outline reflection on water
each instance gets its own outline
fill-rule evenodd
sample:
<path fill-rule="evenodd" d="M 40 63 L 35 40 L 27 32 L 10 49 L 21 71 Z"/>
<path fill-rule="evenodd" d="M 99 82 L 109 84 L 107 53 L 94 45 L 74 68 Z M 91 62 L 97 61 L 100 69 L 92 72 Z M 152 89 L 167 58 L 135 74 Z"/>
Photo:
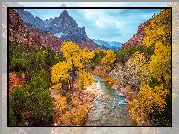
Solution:
<path fill-rule="evenodd" d="M 122 95 L 123 94 L 118 92 L 114 89 L 112 89 L 113 84 L 103 81 L 103 79 L 101 77 L 95 76 L 95 79 L 97 87 L 99 90 L 99 94 L 95 101 L 94 106 L 93 105 L 88 115 L 88 117 L 84 125 L 85 126 L 131 126 L 131 120 L 128 114 L 127 104 L 125 100 L 125 97 Z"/>

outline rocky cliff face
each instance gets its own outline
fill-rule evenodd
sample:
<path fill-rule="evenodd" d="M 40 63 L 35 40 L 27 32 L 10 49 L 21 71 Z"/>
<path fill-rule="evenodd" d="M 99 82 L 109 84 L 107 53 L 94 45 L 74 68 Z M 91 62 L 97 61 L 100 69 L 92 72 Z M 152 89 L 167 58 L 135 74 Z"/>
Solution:
<path fill-rule="evenodd" d="M 27 22 L 37 27 L 38 28 L 40 28 L 42 30 L 46 30 L 44 25 L 46 24 L 44 23 L 43 20 L 36 16 L 35 18 L 30 12 L 26 11 L 23 10 L 25 9 L 15 9 L 18 13 L 23 21 L 26 22 Z"/>
<path fill-rule="evenodd" d="M 24 11 L 24 9 L 16 9 L 19 14 L 23 20 L 24 21 L 33 25 L 42 30 L 51 32 L 53 34 L 57 37 L 58 37 L 63 41 L 72 41 L 79 44 L 79 46 L 86 47 L 87 47 L 90 49 L 95 49 L 99 46 L 98 45 L 88 38 L 86 33 L 85 31 L 85 27 L 78 27 L 78 25 L 74 19 L 70 16 L 66 10 L 65 10 L 61 13 L 59 17 L 52 18 L 44 20 L 44 21 L 38 17 L 33 18 L 35 17 L 29 12 L 28 11 Z"/>
<path fill-rule="evenodd" d="M 125 49 L 123 48 L 129 47 L 141 45 L 142 41 L 145 36 L 144 28 L 149 25 L 149 21 L 145 22 L 141 24 L 138 26 L 138 30 L 136 34 L 133 35 L 131 39 L 129 39 L 126 43 L 122 44 L 121 48 L 119 49 Z"/>
<path fill-rule="evenodd" d="M 46 27 L 48 31 L 52 32 L 53 34 L 62 32 L 63 34 L 67 34 L 72 31 L 73 31 L 77 33 L 81 33 L 81 31 L 82 33 L 82 28 L 78 27 L 78 25 L 74 19 L 70 16 L 69 15 L 67 11 L 65 9 L 60 15 L 59 17 L 55 17 L 53 20 L 52 18 L 48 20 L 49 19 L 45 20 L 45 27 Z M 85 34 L 85 30 L 84 32 L 83 30 L 84 33 L 83 33 L 84 35 L 84 36 L 88 37 Z M 84 27 L 83 29 L 84 30 Z"/>
<path fill-rule="evenodd" d="M 28 45 L 31 47 L 35 45 L 47 46 L 51 46 L 54 50 L 59 51 L 61 44 L 62 46 L 62 41 L 49 32 L 46 32 L 40 29 L 35 27 L 36 26 L 30 25 L 31 24 L 25 22 L 25 24 L 23 21 L 16 11 L 12 9 L 10 9 L 9 12 L 9 40 L 13 42 L 14 41 L 20 44 L 21 43 Z"/>

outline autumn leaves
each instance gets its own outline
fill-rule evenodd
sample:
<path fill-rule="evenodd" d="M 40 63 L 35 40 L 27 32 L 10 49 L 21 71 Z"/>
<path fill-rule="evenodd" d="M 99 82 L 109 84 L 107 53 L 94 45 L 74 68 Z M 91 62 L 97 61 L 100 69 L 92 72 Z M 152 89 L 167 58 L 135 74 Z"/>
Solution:
<path fill-rule="evenodd" d="M 171 110 L 171 105 L 170 103 L 166 101 L 167 97 L 171 92 L 171 46 L 170 42 L 171 36 L 171 10 L 162 10 L 159 14 L 155 16 L 150 20 L 150 24 L 145 30 L 146 37 L 145 37 L 143 41 L 143 45 L 149 47 L 153 46 L 154 52 L 149 59 L 145 59 L 144 55 L 140 52 L 135 53 L 132 64 L 136 67 L 135 68 L 141 72 L 141 81 L 140 86 L 139 84 L 140 89 L 138 93 L 137 98 L 132 101 L 129 105 L 130 113 L 131 117 L 137 121 L 138 125 L 150 125 L 144 123 L 148 122 L 144 119 L 150 119 L 155 113 L 163 114 L 163 117 L 165 117 L 168 111 L 165 109 Z M 171 118 L 169 114 L 167 119 L 171 120 Z M 158 123 L 161 125 L 171 125 L 169 124 L 162 124 Z M 144 122 L 141 124 L 142 120 Z M 167 106 L 168 108 L 165 107 Z"/>
<path fill-rule="evenodd" d="M 51 73 L 52 75 L 51 80 L 54 85 L 52 88 L 60 88 L 63 83 L 62 84 L 62 80 L 67 81 L 70 86 L 71 91 L 74 90 L 74 83 L 77 82 L 79 87 L 83 88 L 88 86 L 93 80 L 93 78 L 88 71 L 89 71 L 88 69 L 90 65 L 91 64 L 89 64 L 94 56 L 94 52 L 92 51 L 90 51 L 86 48 L 82 50 L 76 43 L 70 42 L 64 42 L 61 48 L 62 53 L 66 60 L 62 62 L 60 62 L 53 66 L 52 69 Z"/>

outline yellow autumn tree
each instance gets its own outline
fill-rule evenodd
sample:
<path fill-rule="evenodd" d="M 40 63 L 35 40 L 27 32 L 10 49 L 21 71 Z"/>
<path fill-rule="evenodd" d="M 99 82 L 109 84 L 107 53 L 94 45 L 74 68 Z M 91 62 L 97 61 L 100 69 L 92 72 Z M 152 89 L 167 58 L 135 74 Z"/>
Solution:
<path fill-rule="evenodd" d="M 69 71 L 71 68 L 71 67 L 67 65 L 67 63 L 63 61 L 64 62 L 60 62 L 53 66 L 51 70 L 51 75 L 52 73 L 51 79 L 51 81 L 54 85 L 53 84 L 52 88 L 58 89 L 62 87 L 62 83 L 61 83 L 64 79 L 64 81 L 68 81 L 69 77 L 68 69 Z"/>
<path fill-rule="evenodd" d="M 126 77 L 129 77 L 128 80 L 133 82 L 129 82 L 129 83 L 133 83 L 133 86 L 135 83 L 135 86 L 144 85 L 146 82 L 149 76 L 149 70 L 148 63 L 143 52 L 139 51 L 135 52 L 135 53 L 132 58 L 130 58 L 126 64 L 127 69 L 126 74 L 127 72 L 126 76 L 127 75 Z"/>
<path fill-rule="evenodd" d="M 169 46 L 164 45 L 160 42 L 157 42 L 155 45 L 154 54 L 151 56 L 150 61 L 151 59 L 150 64 L 150 69 L 151 75 L 155 78 L 160 82 L 164 82 L 165 80 L 165 84 L 168 85 L 170 84 L 171 70 L 171 50 Z"/>
<path fill-rule="evenodd" d="M 154 116 L 154 113 L 164 114 L 164 110 L 165 111 L 165 117 L 169 112 L 167 110 L 168 110 L 170 110 L 170 101 L 168 101 L 167 97 L 171 92 L 171 9 L 164 9 L 159 12 L 159 14 L 155 15 L 149 20 L 149 24 L 145 29 L 145 37 L 143 40 L 143 45 L 152 47 L 154 51 L 152 55 L 150 56 L 148 61 L 146 61 L 143 54 L 138 53 L 138 52 L 134 54 L 134 57 L 132 63 L 132 67 L 135 67 L 135 70 L 139 72 L 141 81 L 139 88 L 139 90 L 136 98 L 129 103 L 130 116 L 137 121 L 138 124 L 142 125 L 144 125 L 139 123 L 144 122 L 151 118 L 151 116 Z M 167 105 L 167 109 L 166 112 L 165 109 Z M 146 74 L 148 75 L 146 78 Z"/>
<path fill-rule="evenodd" d="M 148 46 L 153 46 L 154 50 L 154 54 L 150 57 L 150 61 L 149 66 L 151 75 L 155 78 L 160 82 L 165 82 L 166 86 L 169 86 L 171 77 L 170 78 L 171 72 L 171 9 L 162 9 L 159 14 L 155 15 L 154 16 L 149 22 L 150 22 L 150 25 L 149 26 L 145 28 L 145 34 L 146 36 L 143 41 L 143 45 Z"/>
<path fill-rule="evenodd" d="M 146 27 L 145 28 L 145 33 L 146 37 L 143 40 L 142 44 L 148 46 L 150 46 L 156 43 L 156 42 L 160 42 L 164 43 L 165 41 L 165 44 L 170 45 L 171 41 L 171 9 L 165 9 L 161 10 L 158 14 L 153 16 L 150 20 L 149 22 L 150 24 Z"/>
<path fill-rule="evenodd" d="M 110 70 L 112 66 L 115 66 L 113 64 L 116 59 L 116 55 L 113 50 L 109 49 L 111 50 L 107 50 L 106 53 L 106 54 L 101 60 L 102 66 L 103 64 L 108 72 Z"/>
<path fill-rule="evenodd" d="M 140 124 L 143 120 L 151 118 L 149 116 L 149 115 L 154 112 L 159 111 L 157 112 L 162 113 L 164 110 L 166 103 L 165 98 L 166 100 L 166 97 L 169 92 L 167 89 L 165 89 L 163 85 L 157 86 L 153 89 L 148 86 L 150 85 L 145 85 L 141 87 L 136 99 L 132 100 L 132 101 L 129 105 L 130 116 L 137 121 L 138 124 Z M 142 125 L 144 125 L 143 123 Z"/>
<path fill-rule="evenodd" d="M 93 78 L 88 71 L 90 61 L 91 61 L 94 56 L 94 52 L 89 50 L 86 48 L 82 50 L 76 43 L 70 42 L 64 42 L 62 46 L 61 45 L 61 50 L 65 59 L 67 60 L 58 63 L 52 67 L 51 74 L 52 75 L 51 80 L 54 85 L 53 84 L 52 88 L 61 88 L 62 84 L 62 81 L 68 81 L 69 87 L 70 85 L 70 90 L 73 91 L 74 89 L 74 83 L 77 81 L 80 87 L 81 86 L 85 87 L 88 85 L 93 81 Z"/>

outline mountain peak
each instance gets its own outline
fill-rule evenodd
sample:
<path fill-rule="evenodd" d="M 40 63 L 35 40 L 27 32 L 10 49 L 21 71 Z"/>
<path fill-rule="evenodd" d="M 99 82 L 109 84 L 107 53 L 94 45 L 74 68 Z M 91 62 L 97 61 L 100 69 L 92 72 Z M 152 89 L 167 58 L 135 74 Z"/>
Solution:
<path fill-rule="evenodd" d="M 65 10 L 60 14 L 63 15 L 69 15 L 67 11 Z"/>
<path fill-rule="evenodd" d="M 83 48 L 87 47 L 92 50 L 96 49 L 98 46 L 98 45 L 90 40 L 89 39 L 86 34 L 84 25 L 83 27 L 78 27 L 78 25 L 75 20 L 71 17 L 67 11 L 68 10 L 63 10 L 59 17 L 55 17 L 53 20 L 53 18 L 47 19 L 44 21 L 37 17 L 34 18 L 32 14 L 28 14 L 28 16 L 26 11 L 19 10 L 18 12 L 23 19 L 28 21 L 25 21 L 33 25 L 42 30 L 51 32 L 53 34 L 57 37 L 61 39 L 63 41 L 72 41 L 78 43 L 81 48 Z M 30 16 L 32 17 L 29 17 Z"/>

